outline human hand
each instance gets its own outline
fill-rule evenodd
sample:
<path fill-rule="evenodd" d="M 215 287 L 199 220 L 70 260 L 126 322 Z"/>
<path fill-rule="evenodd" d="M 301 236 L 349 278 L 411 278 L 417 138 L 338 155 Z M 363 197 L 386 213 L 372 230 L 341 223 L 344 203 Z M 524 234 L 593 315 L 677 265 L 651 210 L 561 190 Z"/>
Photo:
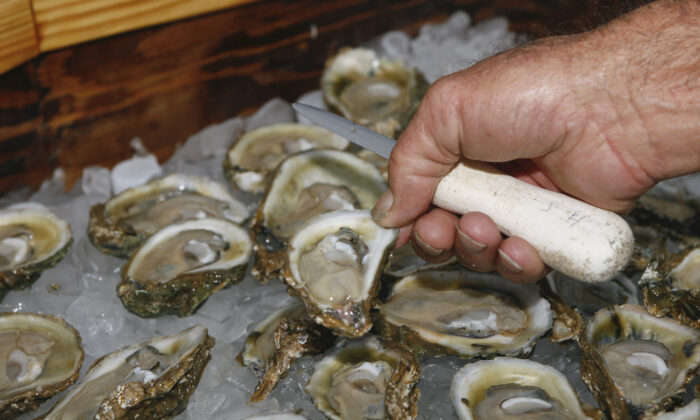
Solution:
<path fill-rule="evenodd" d="M 466 70 L 441 79 L 433 85 L 391 154 L 389 170 L 389 190 L 373 210 L 378 224 L 402 228 L 397 247 L 411 239 L 417 253 L 426 260 L 442 261 L 454 254 L 462 264 L 477 271 L 497 270 L 503 276 L 517 282 L 531 282 L 543 276 L 547 269 L 534 248 L 517 236 L 504 239 L 491 219 L 482 213 L 469 213 L 460 217 L 447 211 L 429 207 L 438 182 L 462 158 L 491 162 L 499 169 L 526 182 L 571 195 L 596 206 L 620 213 L 630 210 L 638 197 L 661 179 L 700 170 L 700 112 L 700 64 L 697 53 L 700 39 L 700 8 L 694 2 L 660 2 L 638 10 L 595 31 L 574 36 L 550 38 L 492 57 Z"/>

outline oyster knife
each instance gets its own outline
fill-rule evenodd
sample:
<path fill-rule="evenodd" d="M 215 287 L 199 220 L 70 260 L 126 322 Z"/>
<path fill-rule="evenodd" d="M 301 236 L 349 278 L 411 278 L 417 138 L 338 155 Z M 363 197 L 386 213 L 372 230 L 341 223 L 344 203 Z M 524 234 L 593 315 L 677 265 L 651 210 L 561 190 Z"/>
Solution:
<path fill-rule="evenodd" d="M 535 186 L 498 171 L 486 163 L 463 160 L 438 182 L 432 203 L 436 206 L 458 214 L 476 211 L 488 214 L 505 235 L 522 237 L 533 246 L 547 265 L 569 276 L 582 281 L 595 282 L 610 280 L 627 265 L 634 248 L 634 237 L 628 224 L 619 215 L 593 206 L 566 195 Z M 296 102 L 293 107 L 299 113 L 314 122 L 387 159 L 396 141 L 324 110 Z"/>

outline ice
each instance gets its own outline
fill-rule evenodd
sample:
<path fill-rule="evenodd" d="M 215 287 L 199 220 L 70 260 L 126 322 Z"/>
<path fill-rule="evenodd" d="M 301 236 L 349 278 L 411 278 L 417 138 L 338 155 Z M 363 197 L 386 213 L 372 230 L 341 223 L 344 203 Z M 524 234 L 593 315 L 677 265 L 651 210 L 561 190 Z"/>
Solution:
<path fill-rule="evenodd" d="M 66 320 L 80 332 L 84 340 L 85 352 L 93 356 L 98 357 L 114 350 L 116 346 L 113 344 L 120 335 L 126 319 L 125 309 L 117 299 L 116 294 L 110 295 L 88 292 L 75 299 L 67 309 Z M 128 341 L 121 341 L 126 344 L 133 344 Z"/>
<path fill-rule="evenodd" d="M 109 169 L 99 166 L 91 166 L 83 170 L 81 185 L 82 191 L 88 199 L 91 205 L 93 204 L 105 201 L 111 196 L 112 187 L 110 173 Z"/>
<path fill-rule="evenodd" d="M 381 54 L 393 60 L 402 61 L 407 61 L 411 50 L 411 38 L 405 33 L 401 31 L 393 31 L 387 33 L 381 37 L 379 45 L 380 51 Z"/>
<path fill-rule="evenodd" d="M 236 138 L 242 134 L 244 126 L 244 122 L 242 118 L 235 117 L 218 124 L 214 124 L 207 127 L 201 131 L 189 137 L 182 148 L 177 152 L 186 162 L 198 162 L 205 158 L 209 158 L 224 154 Z"/>
<path fill-rule="evenodd" d="M 246 119 L 245 124 L 245 130 L 246 132 L 265 125 L 280 123 L 293 122 L 295 121 L 295 112 L 289 103 L 279 98 L 274 98 L 266 103 L 254 114 Z"/>
<path fill-rule="evenodd" d="M 115 195 L 127 189 L 141 185 L 161 175 L 162 171 L 155 156 L 151 154 L 143 156 L 135 156 L 130 159 L 121 162 L 114 166 L 111 173 L 112 188 Z"/>

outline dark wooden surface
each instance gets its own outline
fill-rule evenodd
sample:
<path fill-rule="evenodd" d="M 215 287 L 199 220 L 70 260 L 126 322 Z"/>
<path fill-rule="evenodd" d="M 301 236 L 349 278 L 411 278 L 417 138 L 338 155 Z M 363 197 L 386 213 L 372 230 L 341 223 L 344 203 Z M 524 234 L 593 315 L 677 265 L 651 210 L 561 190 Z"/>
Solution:
<path fill-rule="evenodd" d="M 576 31 L 591 26 L 636 5 L 633 1 L 557 0 L 524 1 L 432 0 L 388 1 L 384 0 L 294 1 L 277 0 L 260 2 L 208 15 L 128 33 L 44 54 L 24 65 L 0 76 L 0 192 L 24 184 L 36 187 L 58 167 L 65 169 L 69 185 L 80 176 L 84 167 L 97 164 L 110 166 L 131 155 L 129 140 L 138 136 L 162 161 L 171 155 L 175 147 L 193 133 L 208 125 L 242 113 L 249 113 L 275 95 L 291 101 L 304 92 L 317 88 L 324 60 L 341 46 L 359 44 L 391 29 L 403 29 L 413 33 L 425 22 L 442 20 L 455 10 L 467 10 L 476 21 L 503 14 L 511 20 L 513 30 L 536 36 Z M 318 37 L 311 39 L 311 24 L 318 28 Z"/>

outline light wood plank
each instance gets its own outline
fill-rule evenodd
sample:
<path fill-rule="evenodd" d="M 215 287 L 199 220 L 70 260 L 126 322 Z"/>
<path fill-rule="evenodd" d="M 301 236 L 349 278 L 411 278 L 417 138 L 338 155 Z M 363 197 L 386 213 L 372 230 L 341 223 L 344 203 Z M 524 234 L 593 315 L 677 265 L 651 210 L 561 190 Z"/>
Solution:
<path fill-rule="evenodd" d="M 32 0 L 35 19 L 39 37 L 39 47 L 42 52 L 56 49 L 107 36 L 121 33 L 135 29 L 198 15 L 242 4 L 253 2 L 258 0 L 89 0 Z"/>
<path fill-rule="evenodd" d="M 29 0 L 0 0 L 0 73 L 13 68 L 29 59 L 38 55 L 39 51 L 30 3 Z"/>

